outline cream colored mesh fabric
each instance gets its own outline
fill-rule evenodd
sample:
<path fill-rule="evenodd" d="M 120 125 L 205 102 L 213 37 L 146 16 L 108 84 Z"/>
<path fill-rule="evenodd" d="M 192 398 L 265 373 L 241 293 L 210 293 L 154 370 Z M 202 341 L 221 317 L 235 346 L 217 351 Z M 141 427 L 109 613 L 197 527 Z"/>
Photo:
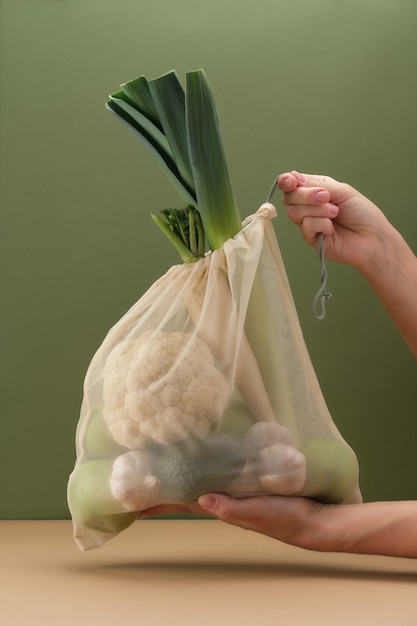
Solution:
<path fill-rule="evenodd" d="M 78 545 L 83 549 L 96 547 L 132 523 L 139 511 L 163 503 L 194 503 L 202 492 L 217 491 L 236 497 L 259 494 L 302 495 L 333 502 L 360 502 L 356 457 L 339 433 L 328 410 L 305 345 L 286 274 L 271 221 L 276 209 L 268 202 L 245 222 L 242 231 L 218 250 L 195 263 L 174 266 L 153 285 L 110 331 L 92 360 L 85 378 L 84 396 L 76 438 L 77 462 L 70 479 L 68 496 Z"/>

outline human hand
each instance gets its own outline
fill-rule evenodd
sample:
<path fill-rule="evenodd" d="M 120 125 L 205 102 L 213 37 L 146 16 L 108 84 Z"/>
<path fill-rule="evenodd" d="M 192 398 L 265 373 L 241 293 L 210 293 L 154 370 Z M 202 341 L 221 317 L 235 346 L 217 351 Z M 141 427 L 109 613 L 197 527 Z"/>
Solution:
<path fill-rule="evenodd" d="M 320 541 L 325 540 L 325 532 L 321 533 L 322 516 L 326 519 L 335 505 L 325 505 L 303 497 L 275 496 L 260 496 L 234 499 L 222 494 L 215 493 L 202 495 L 196 505 L 166 505 L 150 508 L 140 514 L 140 519 L 165 514 L 196 514 L 214 517 L 229 524 L 266 535 L 293 545 L 315 549 L 320 549 Z"/>
<path fill-rule="evenodd" d="M 273 496 L 260 496 L 234 499 L 222 494 L 203 494 L 195 505 L 184 505 L 170 504 L 153 507 L 142 512 L 139 517 L 144 518 L 167 514 L 189 514 L 210 516 L 232 525 L 263 534 L 293 545 L 304 547 L 310 547 L 311 540 L 315 541 L 315 535 L 320 531 L 320 522 L 319 517 L 322 513 L 326 516 L 327 509 L 332 509 L 335 505 L 325 505 L 303 497 Z"/>
<path fill-rule="evenodd" d="M 138 519 L 143 519 L 163 515 L 180 515 L 185 514 L 209 516 L 215 516 L 197 504 L 190 505 L 186 504 L 167 503 L 162 505 L 157 505 L 141 511 L 138 515 Z"/>
<path fill-rule="evenodd" d="M 378 252 L 387 231 L 393 228 L 377 206 L 351 186 L 337 181 L 327 176 L 309 175 L 293 171 L 281 175 L 277 184 L 283 193 L 282 198 L 283 202 L 288 208 L 288 216 L 301 230 L 306 242 L 315 247 L 320 231 L 325 237 L 325 254 L 327 258 L 337 262 L 349 263 L 361 271 L 374 253 Z"/>
<path fill-rule="evenodd" d="M 223 494 L 205 494 L 199 498 L 199 506 L 208 513 L 229 524 L 266 535 L 292 545 L 301 547 L 314 548 L 312 543 L 321 530 L 319 517 L 329 509 L 333 509 L 335 505 L 325 505 L 304 497 L 291 496 L 259 496 L 235 499 L 229 497 Z"/>
<path fill-rule="evenodd" d="M 229 524 L 265 535 L 289 544 L 302 548 L 319 551 L 348 552 L 417 558 L 417 533 L 415 521 L 417 514 L 417 501 L 387 502 L 372 502 L 364 504 L 348 504 L 342 505 L 322 504 L 304 497 L 290 496 L 262 496 L 234 499 L 222 494 L 213 493 L 200 496 L 197 505 L 184 506 L 170 505 L 163 507 L 156 507 L 143 512 L 142 517 L 164 513 L 196 513 L 209 515 Z"/>

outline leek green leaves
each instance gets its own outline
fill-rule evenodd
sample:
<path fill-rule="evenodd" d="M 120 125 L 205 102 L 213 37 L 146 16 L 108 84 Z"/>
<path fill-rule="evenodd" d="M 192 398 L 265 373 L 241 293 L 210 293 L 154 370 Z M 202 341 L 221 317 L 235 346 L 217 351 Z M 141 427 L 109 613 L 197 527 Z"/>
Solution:
<path fill-rule="evenodd" d="M 194 261 L 204 255 L 205 238 L 211 250 L 221 248 L 226 240 L 234 236 L 241 228 L 241 220 L 231 185 L 216 105 L 205 70 L 200 69 L 186 74 L 186 90 L 183 86 L 176 72 L 172 71 L 150 81 L 141 76 L 122 85 L 119 91 L 112 94 L 106 106 L 138 136 L 166 173 L 188 206 L 182 211 L 168 209 L 162 212 L 162 217 L 151 216 L 175 246 L 184 262 Z"/>
<path fill-rule="evenodd" d="M 194 207 L 189 206 L 184 209 L 166 209 L 160 212 L 162 216 L 151 215 L 154 221 L 169 239 L 185 263 L 193 262 L 204 256 L 205 250 L 205 236 L 200 215 Z"/>

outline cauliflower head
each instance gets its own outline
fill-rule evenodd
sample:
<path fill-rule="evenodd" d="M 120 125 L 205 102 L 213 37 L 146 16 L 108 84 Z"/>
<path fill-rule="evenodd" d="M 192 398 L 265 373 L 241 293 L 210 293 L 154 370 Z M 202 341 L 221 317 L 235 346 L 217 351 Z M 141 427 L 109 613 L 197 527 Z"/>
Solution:
<path fill-rule="evenodd" d="M 148 331 L 131 340 L 126 340 L 117 345 L 108 356 L 103 369 L 103 380 L 104 418 L 111 433 L 119 444 L 132 449 L 142 448 L 152 443 L 169 444 L 192 437 L 206 437 L 213 423 L 221 418 L 227 406 L 229 391 L 226 379 L 215 365 L 214 358 L 205 342 L 192 334 L 180 332 Z"/>

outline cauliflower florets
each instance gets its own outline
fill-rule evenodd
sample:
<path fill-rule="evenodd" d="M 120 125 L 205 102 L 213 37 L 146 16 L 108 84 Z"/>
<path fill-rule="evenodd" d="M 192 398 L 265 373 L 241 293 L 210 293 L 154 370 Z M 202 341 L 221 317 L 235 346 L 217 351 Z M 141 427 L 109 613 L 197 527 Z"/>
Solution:
<path fill-rule="evenodd" d="M 215 365 L 213 356 L 205 342 L 189 333 L 175 332 L 151 331 L 142 334 L 135 339 L 123 341 L 114 348 L 106 360 L 103 372 L 104 418 L 115 440 L 122 445 L 132 449 L 144 447 L 151 442 L 167 444 L 193 437 L 205 437 L 213 424 L 223 415 L 228 403 L 228 385 L 225 378 Z"/>

